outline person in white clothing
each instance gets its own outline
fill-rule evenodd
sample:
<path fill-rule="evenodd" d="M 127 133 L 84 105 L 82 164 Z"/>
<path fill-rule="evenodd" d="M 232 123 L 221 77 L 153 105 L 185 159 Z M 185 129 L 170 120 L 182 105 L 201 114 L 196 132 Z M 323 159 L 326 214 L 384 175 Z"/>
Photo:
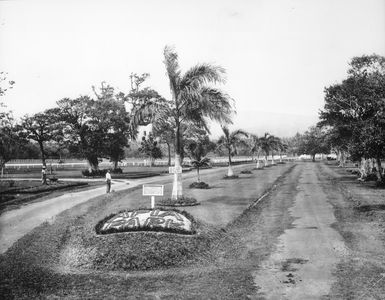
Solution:
<path fill-rule="evenodd" d="M 108 170 L 106 174 L 106 193 L 110 193 L 111 187 L 111 177 L 110 170 Z"/>

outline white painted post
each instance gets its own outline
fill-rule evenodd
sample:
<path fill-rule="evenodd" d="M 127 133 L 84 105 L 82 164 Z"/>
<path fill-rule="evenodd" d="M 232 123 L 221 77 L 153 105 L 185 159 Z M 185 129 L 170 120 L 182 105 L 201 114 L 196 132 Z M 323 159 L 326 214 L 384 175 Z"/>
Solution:
<path fill-rule="evenodd" d="M 155 205 L 155 196 L 151 196 L 151 209 L 154 209 Z"/>

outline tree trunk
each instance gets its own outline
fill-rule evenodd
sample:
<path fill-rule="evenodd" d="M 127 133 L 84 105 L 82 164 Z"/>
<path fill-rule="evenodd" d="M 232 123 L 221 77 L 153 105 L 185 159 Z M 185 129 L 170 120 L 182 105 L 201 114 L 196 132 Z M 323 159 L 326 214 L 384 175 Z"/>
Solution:
<path fill-rule="evenodd" d="M 199 167 L 197 165 L 197 173 L 198 181 L 196 182 L 200 183 L 201 182 L 200 177 Z"/>
<path fill-rule="evenodd" d="M 265 154 L 265 160 L 264 165 L 267 166 L 268 166 L 268 154 Z"/>
<path fill-rule="evenodd" d="M 45 166 L 46 166 L 46 162 L 44 148 L 43 142 L 40 141 L 38 142 L 41 153 L 42 159 L 42 165 Z"/>
<path fill-rule="evenodd" d="M 316 154 L 313 154 L 312 157 L 312 161 L 315 162 L 316 161 L 315 158 Z"/>
<path fill-rule="evenodd" d="M 366 168 L 366 159 L 362 157 L 361 160 L 359 168 L 360 175 L 359 180 L 363 180 L 367 175 Z"/>
<path fill-rule="evenodd" d="M 183 197 L 182 180 L 182 173 L 175 173 L 174 176 L 173 186 L 171 199 L 176 201 L 177 200 Z M 178 122 L 176 122 L 176 128 L 175 155 L 175 164 L 174 164 L 176 168 L 180 168 L 181 166 L 181 155 L 180 157 L 181 150 L 180 131 L 180 127 Z"/>
<path fill-rule="evenodd" d="M 171 148 L 170 143 L 166 143 L 168 148 L 168 166 L 171 166 Z"/>
<path fill-rule="evenodd" d="M 89 171 L 91 172 L 93 170 L 98 170 L 98 166 L 99 162 L 97 157 L 93 155 L 88 155 L 87 158 L 88 163 L 89 167 Z"/>
<path fill-rule="evenodd" d="M 118 167 L 118 161 L 114 161 L 113 163 L 114 165 L 114 169 L 115 171 Z"/>
<path fill-rule="evenodd" d="M 182 173 L 174 173 L 174 177 L 172 193 L 171 199 L 176 201 L 177 200 L 183 196 L 182 181 Z M 175 154 L 175 168 L 179 168 L 181 167 L 180 160 L 180 156 L 179 154 Z"/>
<path fill-rule="evenodd" d="M 377 166 L 376 171 L 377 179 L 377 183 L 381 184 L 385 181 L 383 181 L 383 176 L 381 170 L 381 161 L 380 157 L 378 157 L 376 158 Z"/>
<path fill-rule="evenodd" d="M 257 164 L 256 168 L 259 169 L 260 167 L 259 154 L 257 156 Z"/>
<path fill-rule="evenodd" d="M 231 149 L 228 149 L 228 171 L 227 176 L 230 177 L 234 176 L 234 175 L 231 164 L 232 163 L 231 160 Z"/>
<path fill-rule="evenodd" d="M 271 156 L 272 154 L 272 163 L 270 164 L 274 165 L 275 164 L 274 159 L 274 153 L 273 150 Z"/>

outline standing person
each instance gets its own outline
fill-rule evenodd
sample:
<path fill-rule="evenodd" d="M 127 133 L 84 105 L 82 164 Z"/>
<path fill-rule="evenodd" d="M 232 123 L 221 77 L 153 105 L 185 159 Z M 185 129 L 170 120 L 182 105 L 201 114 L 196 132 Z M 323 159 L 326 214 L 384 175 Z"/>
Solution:
<path fill-rule="evenodd" d="M 47 185 L 47 180 L 46 169 L 45 165 L 43 165 L 42 170 L 42 183 L 43 185 Z"/>
<path fill-rule="evenodd" d="M 110 170 L 108 170 L 106 174 L 106 193 L 110 193 L 111 185 L 111 177 Z"/>

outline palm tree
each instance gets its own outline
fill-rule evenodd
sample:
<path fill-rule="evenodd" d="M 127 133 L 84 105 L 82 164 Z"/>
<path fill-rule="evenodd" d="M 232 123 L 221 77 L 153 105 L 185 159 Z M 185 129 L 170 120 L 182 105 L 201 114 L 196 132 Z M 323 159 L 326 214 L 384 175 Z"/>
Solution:
<path fill-rule="evenodd" d="M 217 143 L 219 147 L 223 147 L 227 149 L 228 153 L 228 171 L 227 176 L 229 177 L 234 176 L 234 174 L 231 165 L 231 156 L 237 153 L 237 146 L 242 145 L 240 144 L 245 144 L 245 141 L 241 139 L 242 136 L 246 137 L 249 135 L 244 131 L 239 129 L 232 132 L 229 131 L 228 127 L 222 125 L 222 129 L 224 134 L 218 139 Z"/>
<path fill-rule="evenodd" d="M 269 165 L 268 164 L 268 157 L 269 153 L 275 149 L 276 145 L 276 137 L 275 137 L 267 132 L 263 136 L 259 138 L 260 146 L 265 155 L 265 166 Z M 274 164 L 274 159 L 272 159 L 272 164 Z"/>
<path fill-rule="evenodd" d="M 257 164 L 256 168 L 258 169 L 260 168 L 259 155 L 260 157 L 261 146 L 260 141 L 257 135 L 253 134 L 250 134 L 247 142 L 249 150 L 252 156 L 252 162 L 254 159 L 254 153 L 257 153 Z"/>
<path fill-rule="evenodd" d="M 227 94 L 216 88 L 209 85 L 210 84 L 225 83 L 225 70 L 219 66 L 208 64 L 198 64 L 192 67 L 183 74 L 180 69 L 178 61 L 178 56 L 176 52 L 172 47 L 166 46 L 164 50 L 164 60 L 169 80 L 171 94 L 172 98 L 170 108 L 167 114 L 173 118 L 175 123 L 175 167 L 181 168 L 182 138 L 181 127 L 190 123 L 207 128 L 207 122 L 206 118 L 217 121 L 223 124 L 231 123 L 231 116 L 233 112 L 232 100 Z M 182 173 L 174 174 L 173 190 L 171 199 L 176 200 L 182 197 Z"/>
<path fill-rule="evenodd" d="M 279 152 L 280 158 L 280 163 L 282 163 L 282 153 L 287 151 L 288 147 L 288 144 L 284 141 L 282 139 L 278 139 L 277 148 Z"/>
<path fill-rule="evenodd" d="M 201 182 L 200 177 L 200 168 L 207 166 L 209 166 L 210 159 L 206 157 L 209 151 L 209 140 L 207 135 L 207 138 L 201 140 L 189 142 L 186 148 L 186 151 L 191 160 L 191 165 L 195 168 L 197 169 L 197 182 L 199 183 Z"/>

